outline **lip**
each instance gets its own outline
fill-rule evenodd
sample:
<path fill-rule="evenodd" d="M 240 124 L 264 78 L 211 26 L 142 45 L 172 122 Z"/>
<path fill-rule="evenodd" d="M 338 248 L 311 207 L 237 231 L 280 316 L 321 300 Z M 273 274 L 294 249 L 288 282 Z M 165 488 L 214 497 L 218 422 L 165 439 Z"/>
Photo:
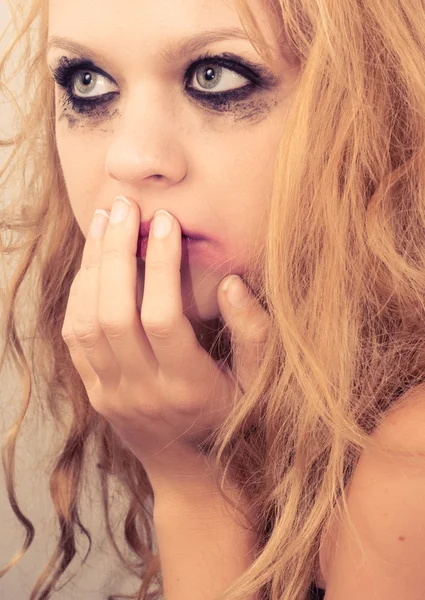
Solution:
<path fill-rule="evenodd" d="M 200 233 L 182 226 L 179 220 L 182 237 L 182 257 L 183 261 L 186 261 L 188 256 L 187 251 L 197 245 L 196 257 L 199 258 L 199 254 L 203 256 L 205 252 L 205 245 L 208 241 L 207 237 Z M 140 222 L 137 244 L 136 257 L 146 259 L 147 248 L 151 225 L 154 218 L 154 214 L 149 220 Z M 133 197 L 126 195 L 125 197 L 129 200 L 138 203 Z"/>
<path fill-rule="evenodd" d="M 182 236 L 182 256 L 187 258 L 187 252 L 195 246 L 197 242 L 205 242 L 206 238 L 201 234 L 180 225 Z M 153 217 L 147 221 L 141 222 L 139 232 L 136 256 L 145 259 L 146 257 L 149 235 L 152 222 L 154 217 Z M 199 250 L 202 244 L 198 244 Z"/>
<path fill-rule="evenodd" d="M 183 236 L 192 240 L 202 240 L 206 238 L 199 233 L 188 229 L 181 226 L 182 237 Z M 140 224 L 139 237 L 144 238 L 149 236 L 150 228 L 153 220 L 153 216 L 151 219 Z"/>
<path fill-rule="evenodd" d="M 147 249 L 149 240 L 149 236 L 140 236 L 139 234 L 137 245 L 136 257 L 146 259 Z M 182 236 L 182 256 L 185 257 L 187 252 L 194 248 L 196 244 L 205 240 L 200 238 L 198 239 L 190 238 L 186 236 Z"/>

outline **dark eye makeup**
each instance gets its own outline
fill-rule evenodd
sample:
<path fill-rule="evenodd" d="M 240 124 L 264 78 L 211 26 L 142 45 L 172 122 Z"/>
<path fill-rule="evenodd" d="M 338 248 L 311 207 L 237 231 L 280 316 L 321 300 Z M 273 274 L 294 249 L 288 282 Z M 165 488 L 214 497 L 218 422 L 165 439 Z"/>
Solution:
<path fill-rule="evenodd" d="M 222 112 L 232 111 L 232 104 L 247 100 L 256 92 L 262 89 L 267 90 L 276 85 L 277 77 L 269 69 L 262 65 L 250 62 L 231 53 L 224 53 L 217 55 L 207 52 L 186 67 L 183 79 L 183 89 L 191 98 L 210 109 Z M 64 91 L 64 106 L 69 105 L 74 113 L 90 116 L 104 110 L 115 98 L 120 92 L 114 91 L 99 95 L 85 98 L 74 94 L 76 77 L 84 74 L 85 80 L 79 79 L 88 83 L 87 79 L 94 72 L 114 83 L 113 79 L 102 69 L 90 60 L 83 57 L 73 58 L 62 56 L 58 61 L 57 66 L 52 69 L 52 78 Z M 248 80 L 248 84 L 225 91 L 217 92 L 202 91 L 190 85 L 194 74 L 200 71 L 202 66 L 205 72 L 214 78 L 217 72 L 221 74 L 224 69 L 240 75 Z"/>

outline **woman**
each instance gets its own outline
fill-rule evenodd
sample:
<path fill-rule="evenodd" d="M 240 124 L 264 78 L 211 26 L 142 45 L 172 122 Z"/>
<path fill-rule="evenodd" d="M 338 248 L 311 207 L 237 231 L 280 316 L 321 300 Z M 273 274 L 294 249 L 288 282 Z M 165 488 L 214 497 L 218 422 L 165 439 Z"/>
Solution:
<path fill-rule="evenodd" d="M 56 553 L 34 587 L 30 600 L 46 599 L 75 556 L 75 531 L 90 535 L 79 515 L 80 485 L 87 466 L 89 444 L 93 444 L 104 488 L 105 514 L 108 523 L 108 479 L 119 479 L 129 498 L 125 539 L 139 560 L 136 570 L 143 583 L 134 598 L 281 600 L 423 597 L 425 545 L 420 535 L 425 490 L 417 469 L 423 468 L 425 395 L 421 384 L 425 370 L 424 274 L 425 96 L 424 4 L 409 0 L 398 3 L 333 0 L 140 1 L 124 0 L 34 0 L 0 66 L 2 74 L 22 38 L 36 45 L 34 57 L 23 56 L 29 102 L 19 134 L 2 143 L 15 145 L 6 168 L 33 160 L 34 172 L 13 204 L 22 208 L 20 218 L 4 208 L 1 225 L 26 240 L 19 246 L 4 242 L 4 254 L 21 251 L 6 304 L 4 360 L 13 354 L 26 369 L 15 317 L 15 298 L 39 260 L 30 373 L 44 376 L 46 405 L 64 432 L 63 450 L 51 475 L 51 494 L 62 531 Z M 12 459 L 22 417 L 4 445 L 9 498 L 28 533 L 23 554 L 32 542 L 34 528 L 17 507 Z M 159 548 L 156 554 L 150 533 L 153 526 Z"/>

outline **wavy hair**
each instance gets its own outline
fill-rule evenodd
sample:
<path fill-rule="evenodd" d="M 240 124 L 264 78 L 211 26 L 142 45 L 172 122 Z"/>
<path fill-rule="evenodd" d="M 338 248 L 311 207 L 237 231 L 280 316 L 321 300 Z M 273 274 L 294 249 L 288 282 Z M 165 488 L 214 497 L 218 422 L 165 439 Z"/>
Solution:
<path fill-rule="evenodd" d="M 362 451 L 379 443 L 373 432 L 406 392 L 424 381 L 425 365 L 425 82 L 425 7 L 424 2 L 375 0 L 262 0 L 279 27 L 280 37 L 300 63 L 300 74 L 277 156 L 269 219 L 260 275 L 246 277 L 257 298 L 267 308 L 272 322 L 263 360 L 252 385 L 213 436 L 210 452 L 224 472 L 231 473 L 251 499 L 258 539 L 257 557 L 249 569 L 221 596 L 221 600 L 239 600 L 256 591 L 266 600 L 305 600 L 315 573 L 321 536 L 336 506 L 339 520 L 349 519 L 345 490 Z M 161 591 L 149 591 L 152 584 L 161 582 L 159 558 L 155 553 L 151 504 L 153 492 L 142 465 L 122 444 L 106 420 L 93 410 L 60 333 L 71 284 L 80 266 L 85 241 L 71 209 L 56 148 L 54 90 L 45 59 L 48 24 L 47 1 L 9 2 L 15 33 L 0 62 L 1 89 L 18 113 L 13 138 L 0 140 L 0 146 L 12 149 L 0 173 L 0 197 L 12 199 L 0 212 L 0 247 L 3 264 L 10 255 L 18 258 L 4 295 L 3 346 L 0 370 L 11 360 L 21 375 L 23 406 L 3 445 L 3 462 L 9 503 L 27 533 L 21 552 L 0 572 L 1 577 L 19 561 L 33 542 L 35 527 L 20 509 L 14 484 L 16 442 L 39 380 L 45 385 L 41 400 L 62 436 L 61 449 L 50 474 L 50 491 L 59 524 L 58 546 L 34 586 L 29 600 L 47 600 L 76 555 L 76 533 L 91 535 L 80 519 L 84 476 L 94 455 L 102 489 L 106 530 L 124 566 L 142 581 L 134 599 L 159 598 Z M 134 560 L 123 557 L 110 526 L 109 483 L 120 482 L 128 504 L 124 528 L 125 540 Z M 235 0 L 238 12 L 254 46 L 267 62 L 273 59 L 248 0 Z M 34 312 L 25 350 L 23 333 L 19 331 L 17 303 L 30 281 Z M 25 95 L 19 100 L 6 83 L 7 64 L 20 51 L 17 70 L 25 76 Z"/>

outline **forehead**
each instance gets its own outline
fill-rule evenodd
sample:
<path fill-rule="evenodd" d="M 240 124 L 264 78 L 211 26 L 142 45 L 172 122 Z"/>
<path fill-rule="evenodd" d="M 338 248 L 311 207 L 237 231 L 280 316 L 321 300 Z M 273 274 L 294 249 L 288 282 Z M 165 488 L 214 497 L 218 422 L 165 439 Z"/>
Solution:
<path fill-rule="evenodd" d="M 65 21 L 71 16 L 79 19 L 83 25 L 90 23 L 95 30 L 98 22 L 114 22 L 116 26 L 122 23 L 133 23 L 135 27 L 141 27 L 146 22 L 167 27 L 169 25 L 177 21 L 181 24 L 186 23 L 188 28 L 197 23 L 205 24 L 205 19 L 223 20 L 227 22 L 232 21 L 236 25 L 239 21 L 237 11 L 233 0 L 89 0 L 49 0 L 49 11 L 52 25 L 57 21 Z M 250 6 L 253 10 L 255 15 L 261 18 L 266 14 L 260 0 L 249 0 Z M 96 21 L 91 20 L 95 17 Z"/>
<path fill-rule="evenodd" d="M 49 0 L 49 35 L 69 37 L 78 42 L 88 43 L 95 48 L 97 40 L 104 47 L 106 42 L 112 51 L 114 47 L 121 52 L 128 46 L 129 51 L 155 55 L 172 41 L 191 36 L 206 30 L 230 28 L 242 28 L 240 19 L 233 0 L 71 0 Z M 262 32 L 273 50 L 279 52 L 277 39 L 273 29 L 273 19 L 262 4 L 261 0 L 249 0 L 249 5 L 254 14 Z"/>

